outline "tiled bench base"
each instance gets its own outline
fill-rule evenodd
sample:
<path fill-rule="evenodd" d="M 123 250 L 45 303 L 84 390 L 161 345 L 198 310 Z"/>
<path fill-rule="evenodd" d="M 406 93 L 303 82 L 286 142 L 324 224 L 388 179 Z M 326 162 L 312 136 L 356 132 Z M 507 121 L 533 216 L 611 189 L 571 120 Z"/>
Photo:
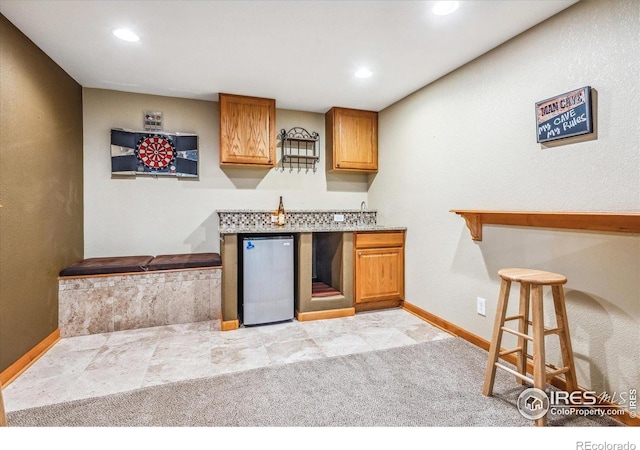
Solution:
<path fill-rule="evenodd" d="M 221 302 L 221 267 L 147 272 L 76 277 L 60 277 L 59 282 L 59 325 L 61 337 L 67 337 L 183 323 L 218 320 L 220 316 Z"/>

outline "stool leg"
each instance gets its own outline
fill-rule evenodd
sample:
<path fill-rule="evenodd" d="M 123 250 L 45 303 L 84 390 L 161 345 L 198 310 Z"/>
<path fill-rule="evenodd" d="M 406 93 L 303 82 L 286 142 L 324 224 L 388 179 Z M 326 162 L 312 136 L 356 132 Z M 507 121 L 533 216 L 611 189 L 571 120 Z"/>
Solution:
<path fill-rule="evenodd" d="M 502 279 L 497 307 L 494 324 L 494 328 L 491 341 L 483 389 L 483 395 L 487 396 L 491 396 L 492 394 L 496 371 L 495 363 L 497 362 L 500 349 L 504 323 L 506 314 L 509 293 L 510 291 L 511 281 Z"/>
<path fill-rule="evenodd" d="M 546 384 L 545 351 L 544 330 L 543 294 L 541 285 L 532 285 L 532 292 L 533 296 L 532 301 L 532 318 L 533 340 L 533 371 L 534 387 L 539 389 L 545 392 Z M 545 426 L 547 421 L 546 416 L 535 420 L 535 426 Z"/>
<path fill-rule="evenodd" d="M 520 290 L 519 314 L 521 317 L 519 321 L 518 331 L 523 334 L 528 334 L 528 329 L 530 294 L 530 284 L 526 283 L 521 283 Z M 519 373 L 526 376 L 527 362 L 527 358 L 528 340 L 519 336 L 518 339 L 518 346 L 521 350 L 517 355 L 517 360 L 516 367 Z M 516 381 L 520 384 L 525 384 L 524 380 L 516 376 Z"/>
<path fill-rule="evenodd" d="M 568 368 L 568 371 L 565 373 L 566 391 L 571 392 L 578 390 L 577 380 L 572 348 L 565 303 L 564 293 L 562 285 L 553 285 L 552 288 L 557 324 L 558 328 L 562 330 L 559 335 L 563 366 Z"/>

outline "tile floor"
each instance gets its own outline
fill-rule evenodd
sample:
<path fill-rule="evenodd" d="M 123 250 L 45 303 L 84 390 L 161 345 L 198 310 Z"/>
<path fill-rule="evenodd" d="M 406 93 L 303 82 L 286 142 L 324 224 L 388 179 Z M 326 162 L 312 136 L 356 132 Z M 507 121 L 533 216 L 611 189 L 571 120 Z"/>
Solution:
<path fill-rule="evenodd" d="M 161 384 L 305 360 L 371 351 L 409 345 L 427 341 L 448 338 L 452 336 L 402 309 L 390 309 L 379 311 L 360 313 L 351 317 L 304 322 L 294 321 L 221 332 L 217 321 L 165 326 L 66 338 L 62 339 L 3 391 L 7 412 L 61 402 L 110 394 Z"/>

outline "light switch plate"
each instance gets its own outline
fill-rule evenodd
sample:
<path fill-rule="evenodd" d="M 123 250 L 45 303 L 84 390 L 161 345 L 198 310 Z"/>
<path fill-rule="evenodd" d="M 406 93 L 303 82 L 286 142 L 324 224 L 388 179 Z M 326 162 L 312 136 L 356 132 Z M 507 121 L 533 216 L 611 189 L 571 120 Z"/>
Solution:
<path fill-rule="evenodd" d="M 337 222 L 343 222 L 344 220 L 344 215 L 342 214 L 334 214 L 334 221 Z"/>

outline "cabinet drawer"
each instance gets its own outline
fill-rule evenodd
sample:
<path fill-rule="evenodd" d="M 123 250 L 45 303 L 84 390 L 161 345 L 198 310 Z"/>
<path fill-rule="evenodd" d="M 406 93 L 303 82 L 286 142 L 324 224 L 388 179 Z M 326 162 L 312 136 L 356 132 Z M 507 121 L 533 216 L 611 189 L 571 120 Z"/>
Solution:
<path fill-rule="evenodd" d="M 400 231 L 398 232 L 367 232 L 363 233 L 359 232 L 355 234 L 355 247 L 360 249 L 363 248 L 373 248 L 396 247 L 403 247 L 404 243 L 404 232 Z"/>

